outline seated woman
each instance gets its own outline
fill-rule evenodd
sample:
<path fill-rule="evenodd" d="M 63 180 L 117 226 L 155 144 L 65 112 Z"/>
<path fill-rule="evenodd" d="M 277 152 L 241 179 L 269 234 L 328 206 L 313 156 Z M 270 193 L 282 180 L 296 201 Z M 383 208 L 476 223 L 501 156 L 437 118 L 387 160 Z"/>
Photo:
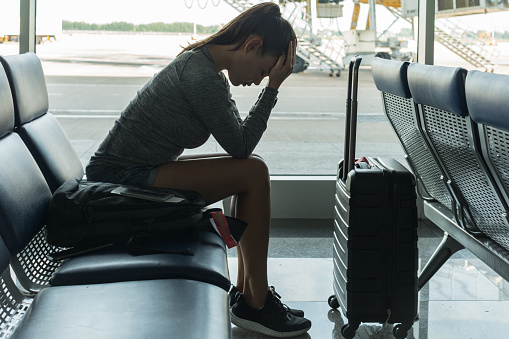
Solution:
<path fill-rule="evenodd" d="M 265 130 L 281 84 L 292 73 L 296 51 L 296 36 L 290 24 L 282 18 L 279 6 L 273 3 L 262 3 L 245 11 L 212 36 L 188 46 L 168 65 L 148 82 L 124 110 L 86 167 L 87 180 L 191 190 L 199 192 L 208 205 L 233 195 L 231 214 L 249 224 L 237 248 L 239 265 L 237 283 L 230 291 L 232 322 L 238 326 L 269 335 L 281 337 L 295 336 L 306 332 L 312 326 L 301 310 L 290 309 L 280 301 L 279 295 L 268 285 L 267 264 L 270 222 L 270 178 L 267 166 L 262 158 L 252 153 Z M 245 119 L 241 119 L 232 96 L 224 70 L 233 86 L 258 84 L 268 75 L 268 83 Z M 210 154 L 198 156 L 181 156 L 184 150 L 198 147 L 206 142 L 211 134 L 228 154 Z"/>

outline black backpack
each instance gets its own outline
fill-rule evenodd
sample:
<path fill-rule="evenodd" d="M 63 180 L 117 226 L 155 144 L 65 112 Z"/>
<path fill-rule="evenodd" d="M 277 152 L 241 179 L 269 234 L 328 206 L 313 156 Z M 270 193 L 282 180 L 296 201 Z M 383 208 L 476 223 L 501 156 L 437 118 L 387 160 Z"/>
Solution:
<path fill-rule="evenodd" d="M 148 237 L 175 236 L 181 233 L 195 232 L 201 230 L 217 231 L 221 235 L 217 228 L 212 226 L 211 219 L 214 213 L 222 213 L 220 209 L 204 210 L 205 202 L 202 196 L 196 192 L 182 190 L 150 187 L 144 188 L 136 186 L 84 181 L 71 179 L 60 186 L 54 193 L 49 205 L 48 217 L 46 222 L 48 243 L 60 247 L 73 247 L 72 254 L 80 253 L 113 245 L 124 244 L 133 244 L 142 237 Z M 247 224 L 237 219 L 225 217 L 232 237 L 238 242 Z"/>

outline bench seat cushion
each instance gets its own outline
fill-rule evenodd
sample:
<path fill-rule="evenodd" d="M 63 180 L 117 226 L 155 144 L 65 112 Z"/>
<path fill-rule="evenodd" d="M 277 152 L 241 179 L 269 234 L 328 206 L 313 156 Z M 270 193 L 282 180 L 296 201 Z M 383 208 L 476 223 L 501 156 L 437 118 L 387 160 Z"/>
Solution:
<path fill-rule="evenodd" d="M 16 131 L 19 134 L 39 166 L 50 188 L 52 193 L 64 182 L 73 178 L 81 179 L 84 174 L 83 168 L 79 157 L 73 148 L 60 124 L 52 114 L 48 113 L 25 124 L 18 127 Z"/>
<path fill-rule="evenodd" d="M 153 244 L 157 248 L 180 251 L 188 249 L 195 255 L 171 254 L 152 254 L 133 256 L 120 249 L 111 249 L 72 258 L 64 261 L 53 275 L 50 283 L 54 286 L 92 284 L 124 281 L 158 279 L 172 279 L 177 278 L 195 280 L 213 284 L 222 288 L 226 291 L 230 289 L 230 284 L 225 246 L 222 240 L 217 234 L 206 231 L 202 231 L 172 239 L 164 239 Z"/>
<path fill-rule="evenodd" d="M 376 86 L 379 91 L 392 94 L 404 98 L 410 98 L 411 96 L 407 80 L 407 70 L 409 63 L 407 62 L 402 62 L 394 60 L 388 60 L 377 57 L 374 57 L 372 63 L 371 62 L 373 79 Z"/>
<path fill-rule="evenodd" d="M 188 280 L 172 279 L 73 286 L 49 287 L 39 292 L 25 316 L 10 338 L 44 339 L 48 338 L 55 339 L 103 339 L 120 338 L 124 339 L 153 338 L 231 338 L 231 330 L 227 292 L 214 285 Z"/>
<path fill-rule="evenodd" d="M 509 109 L 509 99 L 507 89 L 509 82 L 509 76 L 502 74 L 494 74 L 473 70 L 468 72 L 465 85 L 466 91 L 466 99 L 469 113 L 473 120 L 477 123 L 488 125 L 502 130 L 509 131 L 509 120 L 507 117 Z"/>
<path fill-rule="evenodd" d="M 417 63 L 413 63 L 409 65 L 407 74 L 409 89 L 415 103 L 436 108 L 464 117 L 468 114 L 466 103 L 465 94 L 464 81 L 467 73 L 466 69 L 458 67 L 457 68 L 444 66 L 426 65 Z"/>

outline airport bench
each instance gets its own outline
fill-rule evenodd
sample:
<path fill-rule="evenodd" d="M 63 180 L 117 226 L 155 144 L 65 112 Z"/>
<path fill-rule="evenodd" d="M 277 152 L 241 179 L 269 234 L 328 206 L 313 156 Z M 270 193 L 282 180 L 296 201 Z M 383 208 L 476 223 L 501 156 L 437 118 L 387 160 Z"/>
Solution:
<path fill-rule="evenodd" d="M 376 87 L 380 90 L 385 113 L 403 148 L 407 161 L 417 180 L 419 193 L 424 201 L 424 216 L 444 231 L 444 239 L 419 275 L 419 289 L 423 287 L 448 259 L 458 250 L 467 249 L 475 255 L 506 280 L 509 280 L 509 226 L 507 213 L 509 172 L 508 173 L 509 131 L 508 115 L 509 99 L 504 91 L 509 84 L 509 76 L 473 71 L 467 72 L 465 69 L 386 60 L 375 58 L 372 64 L 373 77 Z"/>
<path fill-rule="evenodd" d="M 228 302 L 228 290 L 230 285 L 225 246 L 218 234 L 207 232 L 186 235 L 181 238 L 161 241 L 160 245 L 167 249 L 190 248 L 195 255 L 159 254 L 132 256 L 119 247 L 54 263 L 47 257 L 49 253 L 62 250 L 46 243 L 44 221 L 52 193 L 61 184 L 70 178 L 80 178 L 83 174 L 81 163 L 56 119 L 48 112 L 48 97 L 42 67 L 36 54 L 28 53 L 23 55 L 0 57 L 0 189 L 0 267 L 3 288 L 0 295 L 3 310 L 0 327 L 1 337 L 24 338 L 137 338 L 143 337 L 216 338 L 231 338 L 231 329 Z M 11 267 L 18 284 L 12 282 Z"/>

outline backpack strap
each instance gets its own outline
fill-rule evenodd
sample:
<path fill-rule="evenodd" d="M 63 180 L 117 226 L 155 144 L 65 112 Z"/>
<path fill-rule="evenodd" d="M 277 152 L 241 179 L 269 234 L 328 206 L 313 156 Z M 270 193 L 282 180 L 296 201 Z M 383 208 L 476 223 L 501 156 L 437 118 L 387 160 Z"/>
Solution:
<path fill-rule="evenodd" d="M 48 254 L 48 257 L 51 261 L 56 262 L 60 261 L 81 255 L 87 254 L 108 248 L 110 248 L 116 245 L 115 243 L 106 243 L 108 244 L 95 245 L 87 247 L 74 247 L 55 252 Z"/>

